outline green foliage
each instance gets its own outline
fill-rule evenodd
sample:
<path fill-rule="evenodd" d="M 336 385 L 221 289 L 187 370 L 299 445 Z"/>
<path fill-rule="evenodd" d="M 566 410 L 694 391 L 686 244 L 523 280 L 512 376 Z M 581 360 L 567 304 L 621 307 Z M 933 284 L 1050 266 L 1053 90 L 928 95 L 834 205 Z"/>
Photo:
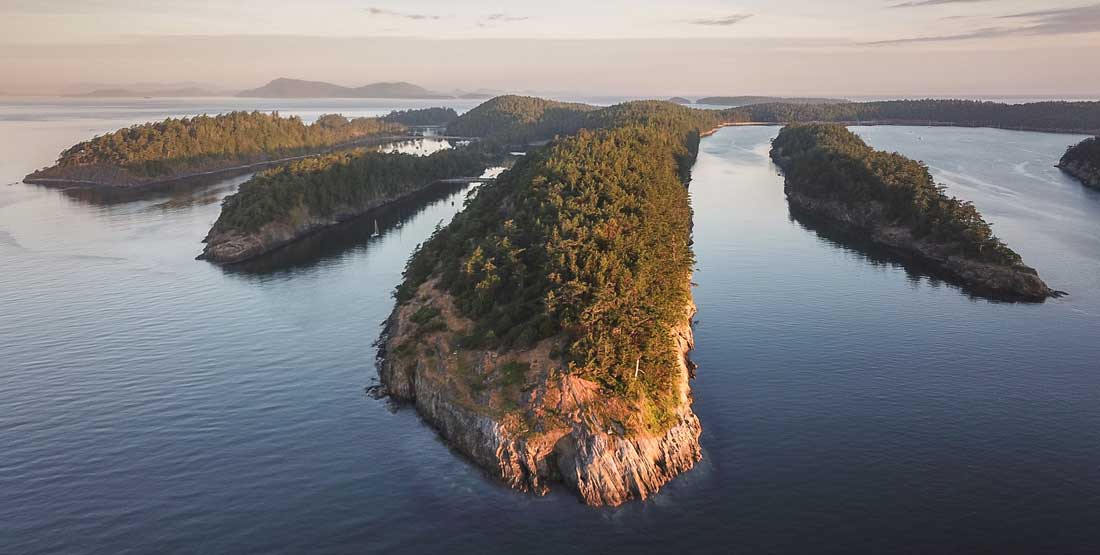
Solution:
<path fill-rule="evenodd" d="M 410 260 L 397 295 L 399 301 L 434 274 L 453 296 L 460 312 L 474 321 L 474 332 L 459 341 L 464 348 L 518 349 L 562 333 L 566 347 L 560 352 L 575 372 L 600 382 L 610 391 L 668 401 L 680 365 L 670 328 L 682 323 L 690 296 L 688 278 L 694 259 L 690 248 L 691 210 L 682 177 L 685 160 L 693 160 L 699 131 L 690 124 L 676 119 L 669 103 L 634 103 L 603 113 L 604 121 L 629 123 L 598 131 L 581 131 L 523 159 L 494 183 L 485 185 L 448 227 L 438 230 Z"/>
<path fill-rule="evenodd" d="M 972 126 L 1067 131 L 1075 130 L 1092 131 L 1100 128 L 1100 102 L 1043 102 L 1023 104 L 1008 104 L 981 101 L 925 99 L 872 102 L 823 104 L 800 104 L 782 103 L 760 104 L 722 111 L 723 118 L 729 120 L 785 123 L 806 122 L 843 122 L 848 123 L 869 122 L 926 124 L 933 123 Z"/>
<path fill-rule="evenodd" d="M 272 223 L 296 224 L 302 217 L 331 218 L 343 213 L 350 213 L 384 199 L 392 199 L 411 192 L 440 179 L 480 174 L 495 154 L 474 146 L 439 151 L 428 156 L 355 150 L 306 158 L 258 174 L 242 185 L 237 193 L 225 198 L 220 216 L 211 231 L 216 233 L 234 230 L 248 233 Z"/>
<path fill-rule="evenodd" d="M 420 308 L 409 317 L 411 321 L 419 325 L 423 325 L 438 317 L 441 313 L 439 309 L 425 305 Z"/>
<path fill-rule="evenodd" d="M 516 386 L 521 385 L 525 382 L 527 374 L 531 369 L 530 364 L 512 361 L 501 366 L 497 371 L 500 377 L 500 384 L 505 387 Z"/>
<path fill-rule="evenodd" d="M 323 115 L 313 125 L 306 125 L 296 116 L 284 118 L 277 113 L 247 112 L 232 112 L 228 114 L 177 119 L 170 118 L 160 122 L 133 126 L 79 143 L 61 153 L 57 165 L 62 167 L 86 165 L 106 165 L 124 168 L 138 175 L 150 177 L 174 174 L 220 161 L 230 160 L 246 163 L 312 152 L 371 136 L 404 132 L 404 125 L 375 118 L 359 118 L 351 120 L 338 115 Z"/>
<path fill-rule="evenodd" d="M 550 138 L 559 134 L 570 134 L 583 127 L 584 113 L 598 109 L 596 107 L 577 103 L 566 103 L 525 96 L 506 95 L 494 98 L 465 113 L 448 126 L 448 134 L 475 137 L 484 137 L 507 143 L 523 143 Z"/>
<path fill-rule="evenodd" d="M 423 126 L 446 125 L 452 122 L 458 118 L 458 114 L 451 108 L 434 107 L 430 108 L 393 111 L 382 118 L 383 121 L 397 123 L 410 126 Z"/>
<path fill-rule="evenodd" d="M 953 252 L 975 259 L 998 264 L 1013 265 L 1021 263 L 1020 256 L 994 236 L 990 226 L 972 204 L 944 194 L 942 187 L 936 185 L 926 166 L 899 154 L 876 151 L 843 126 L 835 124 L 803 124 L 785 127 L 773 142 L 772 158 L 783 168 L 789 187 L 807 196 L 830 199 L 853 205 L 877 202 L 884 206 L 890 219 L 911 228 L 917 238 L 928 237 L 953 248 Z"/>

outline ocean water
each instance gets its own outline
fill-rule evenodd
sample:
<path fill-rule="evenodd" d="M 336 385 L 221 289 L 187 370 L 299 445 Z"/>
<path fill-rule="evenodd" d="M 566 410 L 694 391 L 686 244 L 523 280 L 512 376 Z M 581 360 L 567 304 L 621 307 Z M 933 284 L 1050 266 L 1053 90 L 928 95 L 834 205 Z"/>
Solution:
<path fill-rule="evenodd" d="M 458 210 L 471 187 L 435 188 L 377 217 L 382 237 L 371 238 L 374 218 L 354 222 L 248 265 L 224 269 L 194 259 L 224 197 L 245 179 L 124 199 L 63 192 L 19 183 L 20 178 L 81 138 L 148 119 L 254 106 L 206 101 L 93 101 L 0 104 L 0 354 L 0 553 L 236 552 L 701 552 L 1094 552 L 1100 542 L 1100 198 L 1051 166 L 1077 136 L 976 129 L 890 127 L 856 128 L 871 144 L 923 159 L 951 193 L 974 202 L 1005 240 L 1067 297 L 1036 306 L 982 301 L 883 257 L 842 245 L 791 218 L 767 150 L 775 127 L 729 127 L 704 140 L 690 187 L 695 213 L 698 378 L 693 384 L 696 411 L 703 422 L 704 461 L 648 501 L 611 509 L 589 509 L 565 491 L 537 497 L 510 491 L 455 455 L 411 410 L 372 399 L 363 390 L 376 380 L 373 347 L 405 261 L 415 246 Z M 263 101 L 254 107 L 311 117 L 328 112 L 369 115 L 420 105 L 376 101 Z"/>

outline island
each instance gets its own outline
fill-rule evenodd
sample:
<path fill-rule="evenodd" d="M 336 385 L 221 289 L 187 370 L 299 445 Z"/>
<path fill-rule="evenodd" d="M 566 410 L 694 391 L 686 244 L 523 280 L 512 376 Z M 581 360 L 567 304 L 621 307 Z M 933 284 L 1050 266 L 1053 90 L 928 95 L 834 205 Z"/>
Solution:
<path fill-rule="evenodd" d="M 381 118 L 348 118 L 333 114 L 321 116 L 315 123 L 306 125 L 299 117 L 282 117 L 278 113 L 236 112 L 213 116 L 204 115 L 190 118 L 170 118 L 160 122 L 132 126 L 79 143 L 61 153 L 55 165 L 34 172 L 24 177 L 24 182 L 52 187 L 137 188 L 189 180 L 231 177 L 311 155 L 367 144 L 409 138 L 408 125 L 445 124 L 457 116 L 450 108 L 429 108 L 424 110 L 395 112 Z"/>
<path fill-rule="evenodd" d="M 1063 171 L 1079 180 L 1087 186 L 1100 189 L 1100 137 L 1093 137 L 1069 147 L 1057 165 Z"/>
<path fill-rule="evenodd" d="M 418 192 L 443 179 L 480 175 L 495 157 L 493 153 L 475 144 L 422 156 L 400 153 L 385 153 L 360 149 L 301 159 L 258 174 L 243 184 L 236 193 L 224 199 L 219 217 L 204 240 L 206 246 L 198 258 L 221 264 L 238 263 L 272 251 L 321 229 L 356 217 Z"/>
<path fill-rule="evenodd" d="M 833 124 L 803 124 L 784 127 L 773 142 L 771 157 L 785 175 L 785 191 L 793 213 L 805 212 L 843 230 L 852 231 L 907 258 L 926 265 L 976 295 L 998 300 L 1029 302 L 1039 302 L 1061 294 L 1047 286 L 1034 269 L 1023 264 L 1021 257 L 993 234 L 991 227 L 972 204 L 947 195 L 935 183 L 926 166 L 899 154 L 874 150 L 844 126 Z"/>
<path fill-rule="evenodd" d="M 812 105 L 825 104 L 837 104 L 850 102 L 848 100 L 831 98 L 797 97 L 753 96 L 711 96 L 698 99 L 695 104 L 703 105 L 733 107 L 739 107 L 757 104 L 774 104 L 778 103 Z"/>
<path fill-rule="evenodd" d="M 820 122 L 842 123 L 852 125 L 904 125 L 982 127 L 1044 132 L 1100 134 L 1100 102 L 1092 101 L 1067 102 L 1063 101 L 1018 104 L 965 100 L 926 99 L 822 104 L 776 103 L 757 104 L 724 110 L 727 119 L 734 121 L 778 124 Z"/>
<path fill-rule="evenodd" d="M 683 97 L 675 96 L 668 99 L 668 102 L 684 105 L 688 105 L 692 104 L 691 100 Z"/>
<path fill-rule="evenodd" d="M 581 126 L 529 154 L 494 182 L 483 186 L 449 225 L 437 231 L 410 259 L 379 346 L 381 393 L 413 405 L 447 442 L 492 476 L 517 489 L 542 494 L 560 483 L 591 505 L 613 505 L 647 497 L 700 460 L 700 423 L 693 411 L 689 380 L 696 368 L 686 356 L 692 347 L 691 210 L 686 183 L 701 135 L 718 123 L 715 114 L 663 102 L 633 102 L 601 109 L 563 105 L 525 97 L 509 97 L 455 122 L 484 130 L 486 138 L 528 136 Z"/>
<path fill-rule="evenodd" d="M 347 87 L 326 82 L 283 78 L 278 78 L 260 87 L 239 92 L 237 97 L 282 98 L 382 98 L 405 99 L 432 99 L 451 98 L 447 95 L 433 92 L 418 85 L 405 82 L 387 82 L 373 83 L 358 87 Z"/>

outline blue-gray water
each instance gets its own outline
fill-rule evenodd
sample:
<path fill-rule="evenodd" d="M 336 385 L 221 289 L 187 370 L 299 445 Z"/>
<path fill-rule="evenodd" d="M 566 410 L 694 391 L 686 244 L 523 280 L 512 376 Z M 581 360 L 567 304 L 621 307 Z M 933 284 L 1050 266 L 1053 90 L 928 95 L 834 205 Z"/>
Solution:
<path fill-rule="evenodd" d="M 250 267 L 227 271 L 193 259 L 223 197 L 241 180 L 120 203 L 14 183 L 77 139 L 137 121 L 218 108 L 168 101 L 156 111 L 120 103 L 101 115 L 70 104 L 0 108 L 0 336 L 0 553 L 237 552 L 607 552 L 611 551 L 860 552 L 1094 552 L 1100 541 L 1100 198 L 1051 167 L 1074 136 L 971 129 L 882 127 L 857 129 L 870 143 L 926 160 L 952 193 L 975 202 L 1006 241 L 1068 297 L 1038 306 L 978 301 L 876 257 L 844 248 L 790 220 L 777 173 L 766 158 L 774 127 L 727 128 L 704 141 L 691 186 L 695 211 L 698 380 L 693 383 L 705 460 L 649 501 L 611 510 L 586 508 L 565 492 L 539 498 L 506 490 L 454 455 L 413 413 L 363 395 L 375 376 L 373 347 L 405 260 L 415 245 L 462 206 L 463 190 L 436 190 L 379 219 L 384 235 L 371 240 L 372 224 L 352 225 Z M 322 112 L 373 113 L 399 107 L 347 102 L 332 110 L 305 102 L 263 107 L 312 116 Z"/>

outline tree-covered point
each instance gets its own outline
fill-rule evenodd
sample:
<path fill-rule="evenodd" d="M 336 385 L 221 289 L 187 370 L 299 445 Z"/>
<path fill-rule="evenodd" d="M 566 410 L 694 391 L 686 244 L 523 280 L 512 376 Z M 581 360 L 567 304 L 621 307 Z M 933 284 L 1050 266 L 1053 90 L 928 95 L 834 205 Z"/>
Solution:
<path fill-rule="evenodd" d="M 382 118 L 385 121 L 411 126 L 427 126 L 446 125 L 451 123 L 459 117 L 453 108 L 436 107 L 431 108 L 402 110 L 396 110 L 391 112 Z"/>
<path fill-rule="evenodd" d="M 671 329 L 684 323 L 690 298 L 689 277 L 693 262 L 691 247 L 691 211 L 683 170 L 695 156 L 698 132 L 688 135 L 655 125 L 629 125 L 596 131 L 583 130 L 527 157 L 494 183 L 483 186 L 451 224 L 437 231 L 411 258 L 396 296 L 401 303 L 410 300 L 421 283 L 437 275 L 443 288 L 452 294 L 461 313 L 475 321 L 474 332 L 460 341 L 467 348 L 508 350 L 561 334 L 560 354 L 571 370 L 602 384 L 607 390 L 647 400 L 659 422 L 672 401 L 672 382 L 680 366 Z"/>
<path fill-rule="evenodd" d="M 61 153 L 56 166 L 108 165 L 123 168 L 135 174 L 148 177 L 174 174 L 220 160 L 228 160 L 245 162 L 296 155 L 350 142 L 369 136 L 400 133 L 405 130 L 402 124 L 374 118 L 358 118 L 350 120 L 340 115 L 324 115 L 313 124 L 307 126 L 297 116 L 281 117 L 278 113 L 246 112 L 232 112 L 220 115 L 183 118 L 170 118 L 160 122 L 132 126 L 79 143 Z"/>
<path fill-rule="evenodd" d="M 937 100 L 927 99 L 872 102 L 857 102 L 826 104 L 800 104 L 780 103 L 760 104 L 724 110 L 725 117 L 732 119 L 740 118 L 760 122 L 786 123 L 809 122 L 863 122 L 936 124 L 1059 131 L 1100 131 L 1100 102 L 1044 102 L 1021 104 L 1008 104 L 992 102 L 963 100 Z"/>
<path fill-rule="evenodd" d="M 1064 167 L 1070 164 L 1079 164 L 1094 168 L 1100 172 L 1100 137 L 1092 137 L 1068 148 L 1061 160 L 1059 165 Z"/>
<path fill-rule="evenodd" d="M 211 232 L 215 234 L 228 231 L 253 232 L 270 223 L 294 223 L 303 218 L 330 218 L 344 211 L 353 211 L 380 199 L 391 199 L 401 196 L 440 179 L 462 176 L 480 175 L 493 155 L 480 148 L 469 146 L 463 148 L 444 150 L 426 156 L 398 153 L 381 153 L 361 149 L 306 158 L 258 174 L 240 187 L 239 192 L 224 199 L 221 213 Z"/>
<path fill-rule="evenodd" d="M 810 197 L 834 200 L 851 205 L 865 205 L 872 202 L 881 203 L 893 225 L 909 226 L 916 238 L 926 237 L 951 248 L 954 253 L 973 259 L 1010 266 L 1020 264 L 1020 256 L 998 239 L 972 203 L 946 196 L 942 187 L 936 185 L 926 165 L 898 154 L 874 150 L 855 134 L 843 126 L 835 124 L 803 124 L 784 127 L 773 142 L 772 157 L 783 170 L 789 187 L 799 193 Z"/>

